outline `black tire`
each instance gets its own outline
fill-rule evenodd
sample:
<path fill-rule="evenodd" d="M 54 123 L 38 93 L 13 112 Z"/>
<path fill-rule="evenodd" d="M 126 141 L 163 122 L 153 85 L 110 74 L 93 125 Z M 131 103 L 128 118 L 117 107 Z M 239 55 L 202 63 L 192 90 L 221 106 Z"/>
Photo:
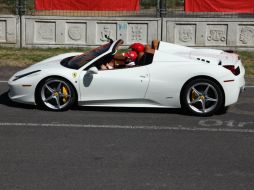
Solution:
<path fill-rule="evenodd" d="M 218 115 L 222 115 L 226 113 L 227 113 L 227 112 L 229 108 L 229 106 L 225 107 L 227 106 L 221 106 L 220 110 L 219 108 L 218 111 L 215 113 Z"/>
<path fill-rule="evenodd" d="M 76 96 L 76 92 L 74 88 L 70 82 L 62 78 L 53 77 L 45 80 L 40 83 L 37 89 L 36 94 L 36 101 L 39 107 L 45 109 L 45 110 L 58 111 L 65 111 L 69 109 L 75 104 L 77 95 Z"/>
<path fill-rule="evenodd" d="M 185 85 L 181 94 L 181 101 L 182 109 L 189 114 L 199 116 L 210 116 L 214 114 L 219 110 L 221 110 L 224 106 L 224 95 L 221 88 L 220 87 L 217 83 L 209 79 L 203 78 L 199 78 L 201 79 L 195 79 L 191 81 Z"/>

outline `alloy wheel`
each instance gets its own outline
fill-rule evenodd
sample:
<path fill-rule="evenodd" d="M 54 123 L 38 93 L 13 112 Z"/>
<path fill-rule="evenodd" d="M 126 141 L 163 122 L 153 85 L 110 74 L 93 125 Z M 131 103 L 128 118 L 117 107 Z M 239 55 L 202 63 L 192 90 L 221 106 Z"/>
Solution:
<path fill-rule="evenodd" d="M 47 108 L 55 110 L 62 110 L 68 106 L 72 101 L 72 96 L 73 96 L 71 88 L 65 81 L 57 79 L 50 79 L 52 80 L 47 80 L 43 85 L 41 89 L 41 99 L 43 103 Z"/>
<path fill-rule="evenodd" d="M 207 113 L 215 109 L 218 103 L 218 95 L 217 91 L 213 86 L 208 83 L 198 83 L 190 87 L 187 93 L 187 101 L 191 109 L 196 112 L 201 113 Z"/>

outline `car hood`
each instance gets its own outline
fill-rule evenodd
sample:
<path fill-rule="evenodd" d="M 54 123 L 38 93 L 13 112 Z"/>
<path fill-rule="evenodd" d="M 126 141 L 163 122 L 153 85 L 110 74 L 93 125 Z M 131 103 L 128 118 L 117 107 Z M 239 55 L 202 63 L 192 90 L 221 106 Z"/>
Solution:
<path fill-rule="evenodd" d="M 51 68 L 62 67 L 60 63 L 62 60 L 68 57 L 76 56 L 81 54 L 83 53 L 78 52 L 75 52 L 71 53 L 67 53 L 58 55 L 44 60 L 35 64 L 30 66 L 29 68 L 36 69 L 43 69 L 47 68 L 45 69 Z"/>
<path fill-rule="evenodd" d="M 12 76 L 22 75 L 27 73 L 32 72 L 39 70 L 54 69 L 61 68 L 63 69 L 64 67 L 60 64 L 61 60 L 62 60 L 68 57 L 75 56 L 82 54 L 83 53 L 79 53 L 75 52 L 76 53 L 68 53 L 59 55 L 49 58 L 37 63 L 30 66 L 20 71 L 19 71 Z"/>

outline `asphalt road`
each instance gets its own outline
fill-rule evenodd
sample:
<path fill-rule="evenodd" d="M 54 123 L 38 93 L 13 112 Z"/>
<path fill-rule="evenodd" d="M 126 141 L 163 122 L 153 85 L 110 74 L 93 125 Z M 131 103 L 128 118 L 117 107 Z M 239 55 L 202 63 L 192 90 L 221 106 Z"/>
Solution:
<path fill-rule="evenodd" d="M 203 190 L 253 190 L 254 184 L 254 88 L 248 88 L 241 97 L 238 103 L 230 108 L 227 113 L 204 118 L 183 115 L 179 109 L 158 109 L 80 108 L 60 113 L 37 110 L 35 106 L 27 106 L 12 103 L 8 100 L 6 92 L 8 88 L 5 82 L 0 84 L 0 190 L 59 190 L 81 189 L 94 190 Z"/>

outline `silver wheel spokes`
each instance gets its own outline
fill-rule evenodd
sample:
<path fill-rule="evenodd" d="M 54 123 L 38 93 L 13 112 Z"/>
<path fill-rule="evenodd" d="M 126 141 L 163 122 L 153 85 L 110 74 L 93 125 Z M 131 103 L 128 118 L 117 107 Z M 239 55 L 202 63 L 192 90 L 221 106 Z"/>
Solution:
<path fill-rule="evenodd" d="M 71 99 L 71 92 L 69 87 L 64 81 L 58 80 L 51 80 L 49 81 L 43 85 L 41 92 L 41 96 L 42 100 L 46 106 L 52 109 L 58 110 L 63 108 L 67 106 L 69 103 Z"/>
<path fill-rule="evenodd" d="M 194 85 L 188 90 L 187 97 L 187 101 L 191 109 L 196 112 L 201 113 L 207 113 L 215 109 L 217 105 L 218 101 L 218 95 L 217 91 L 213 86 L 208 83 L 199 83 Z"/>

